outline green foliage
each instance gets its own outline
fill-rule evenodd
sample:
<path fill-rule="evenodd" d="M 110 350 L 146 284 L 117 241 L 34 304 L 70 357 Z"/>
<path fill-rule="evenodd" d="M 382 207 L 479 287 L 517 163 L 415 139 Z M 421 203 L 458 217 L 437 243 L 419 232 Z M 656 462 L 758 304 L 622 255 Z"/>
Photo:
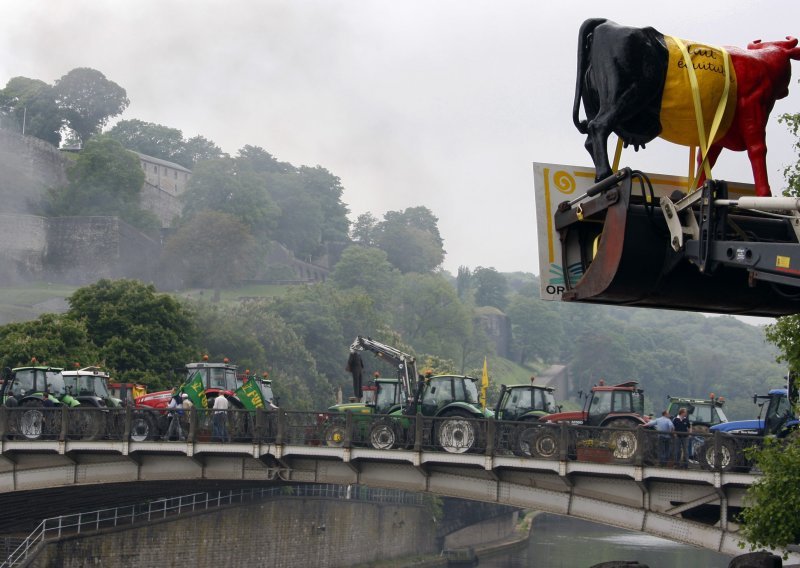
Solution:
<path fill-rule="evenodd" d="M 512 326 L 513 349 L 519 364 L 524 365 L 530 358 L 553 361 L 558 360 L 562 345 L 565 339 L 563 326 L 558 314 L 547 302 L 520 294 L 516 294 L 512 298 L 507 310 Z"/>
<path fill-rule="evenodd" d="M 139 206 L 140 192 L 145 179 L 138 157 L 134 154 L 124 149 L 120 143 L 105 136 L 97 136 L 88 142 L 68 171 L 68 186 L 49 191 L 48 213 L 55 216 L 85 215 L 110 215 L 117 216 L 134 226 L 144 229 L 151 229 L 159 225 L 151 214 L 142 211 Z"/>
<path fill-rule="evenodd" d="M 115 371 L 119 380 L 148 381 L 164 377 L 169 370 L 181 367 L 193 358 L 195 351 L 193 347 L 197 332 L 190 313 L 187 308 L 168 295 L 158 294 L 153 286 L 130 280 L 111 281 L 103 279 L 92 285 L 79 289 L 70 298 L 68 316 L 75 320 L 84 321 L 90 338 L 99 350 L 100 358 L 107 367 Z"/>
<path fill-rule="evenodd" d="M 800 475 L 800 440 L 796 438 L 789 440 L 766 439 L 763 449 L 752 451 L 757 466 L 764 474 L 748 489 L 745 502 L 747 506 L 741 514 L 742 533 L 749 543 L 751 550 L 766 548 L 780 548 L 800 542 Z"/>
<path fill-rule="evenodd" d="M 99 71 L 89 68 L 75 68 L 55 82 L 55 97 L 68 127 L 72 129 L 80 141 L 85 144 L 93 134 L 97 134 L 109 119 L 122 113 L 130 103 L 124 88 L 109 80 Z"/>
<path fill-rule="evenodd" d="M 386 252 L 389 261 L 403 273 L 430 273 L 440 266 L 444 259 L 443 241 L 438 230 L 438 220 L 428 208 L 421 206 L 408 208 L 403 211 L 389 211 L 384 216 L 384 220 L 375 226 L 375 244 Z"/>
<path fill-rule="evenodd" d="M 99 351 L 90 339 L 85 322 L 62 315 L 52 314 L 44 314 L 35 320 L 10 324 L 0 327 L 0 367 L 15 367 L 29 365 L 32 359 L 36 358 L 40 363 L 54 366 L 71 368 L 76 361 L 86 365 L 102 363 Z"/>
<path fill-rule="evenodd" d="M 340 289 L 359 289 L 374 301 L 376 306 L 381 309 L 387 309 L 395 287 L 395 283 L 399 277 L 399 272 L 388 262 L 386 254 L 382 250 L 360 246 L 351 246 L 344 250 L 331 275 L 330 280 L 333 285 Z"/>
<path fill-rule="evenodd" d="M 157 124 L 145 122 L 137 119 L 118 121 L 106 134 L 111 138 L 118 141 L 127 149 L 161 159 L 178 163 L 183 149 L 183 136 L 180 130 Z"/>
<path fill-rule="evenodd" d="M 163 270 L 181 283 L 181 287 L 212 287 L 215 291 L 215 300 L 219 300 L 219 290 L 238 280 L 256 263 L 255 250 L 255 241 L 244 226 L 232 215 L 220 212 L 204 211 L 199 213 L 179 229 L 166 243 L 162 257 Z"/>
<path fill-rule="evenodd" d="M 401 334 L 404 339 L 419 351 L 460 360 L 461 347 L 470 336 L 472 329 L 472 314 L 468 307 L 460 301 L 453 286 L 441 275 L 408 273 L 402 276 L 399 282 L 393 325 Z"/>
<path fill-rule="evenodd" d="M 784 176 L 788 184 L 787 188 L 783 194 L 787 196 L 800 196 L 800 161 L 797 162 L 784 168 Z M 794 149 L 800 156 L 800 113 L 791 114 L 787 113 L 779 117 L 778 122 L 786 125 L 789 131 L 795 136 Z"/>
<path fill-rule="evenodd" d="M 474 299 L 477 306 L 493 306 L 503 311 L 508 304 L 508 286 L 505 277 L 492 267 L 488 268 L 478 267 L 472 272 L 471 279 L 472 286 L 476 289 Z"/>
<path fill-rule="evenodd" d="M 144 154 L 176 163 L 190 169 L 199 161 L 219 158 L 223 157 L 223 152 L 213 143 L 200 136 L 185 141 L 181 130 L 154 123 L 147 122 L 136 119 L 118 121 L 106 134 L 119 142 L 126 148 Z"/>
<path fill-rule="evenodd" d="M 187 190 L 183 195 L 183 221 L 186 222 L 203 213 L 210 212 L 228 214 L 237 220 L 252 235 L 262 243 L 266 243 L 271 237 L 281 211 L 267 192 L 264 181 L 249 173 L 239 174 L 236 160 L 227 158 L 203 161 L 197 165 L 189 182 Z"/>
<path fill-rule="evenodd" d="M 60 109 L 56 103 L 55 94 L 53 87 L 40 80 L 23 77 L 15 77 L 9 80 L 5 88 L 0 91 L 0 115 L 5 129 L 13 125 L 13 130 L 42 139 L 56 146 L 60 145 L 61 137 L 60 131 L 63 123 Z"/>

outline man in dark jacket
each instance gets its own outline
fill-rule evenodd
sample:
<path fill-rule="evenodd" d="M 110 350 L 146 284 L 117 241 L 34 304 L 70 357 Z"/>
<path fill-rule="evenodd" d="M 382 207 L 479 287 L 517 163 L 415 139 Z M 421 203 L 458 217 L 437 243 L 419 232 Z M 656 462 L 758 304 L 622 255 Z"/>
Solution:
<path fill-rule="evenodd" d="M 691 423 L 689 422 L 687 408 L 681 408 L 676 416 L 673 420 L 674 431 L 676 436 L 674 462 L 676 468 L 688 469 L 688 447 L 689 435 L 691 431 Z"/>

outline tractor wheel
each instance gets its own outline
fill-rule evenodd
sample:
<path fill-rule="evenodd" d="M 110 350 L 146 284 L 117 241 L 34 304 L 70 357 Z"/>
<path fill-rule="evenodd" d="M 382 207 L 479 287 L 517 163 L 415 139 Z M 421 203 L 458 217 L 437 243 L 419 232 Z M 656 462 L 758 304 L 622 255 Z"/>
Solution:
<path fill-rule="evenodd" d="M 603 427 L 614 429 L 618 429 L 619 431 L 610 432 L 608 438 L 610 446 L 613 448 L 613 455 L 616 461 L 624 463 L 628 463 L 633 460 L 638 449 L 638 442 L 635 428 L 636 424 L 630 420 L 617 418 L 607 422 Z"/>
<path fill-rule="evenodd" d="M 710 470 L 719 469 L 722 471 L 732 471 L 738 464 L 738 456 L 737 445 L 735 441 L 724 437 L 720 442 L 719 452 L 720 456 L 720 463 L 717 467 L 717 458 L 713 439 L 709 438 L 706 444 L 700 447 L 700 462 L 702 468 Z"/>
<path fill-rule="evenodd" d="M 708 435 L 710 431 L 708 425 L 693 425 L 688 444 L 689 457 L 689 461 L 693 463 L 698 463 L 700 461 L 700 455 L 707 440 L 712 440 Z"/>
<path fill-rule="evenodd" d="M 397 426 L 392 419 L 380 419 L 373 424 L 369 433 L 369 441 L 372 448 L 383 450 L 392 449 L 398 445 L 399 436 Z"/>
<path fill-rule="evenodd" d="M 29 400 L 22 403 L 23 410 L 18 412 L 17 432 L 23 437 L 29 440 L 38 440 L 45 434 L 46 428 L 46 420 L 41 401 L 36 400 Z"/>
<path fill-rule="evenodd" d="M 447 414 L 436 426 L 436 434 L 435 438 L 438 445 L 445 451 L 451 453 L 464 453 L 477 448 L 480 440 L 480 432 L 479 427 L 470 414 L 464 411 L 454 410 Z"/>
<path fill-rule="evenodd" d="M 140 442 L 155 439 L 158 433 L 152 418 L 147 412 L 140 411 L 134 413 L 131 418 L 130 439 L 135 442 Z"/>
<path fill-rule="evenodd" d="M 345 442 L 346 434 L 346 428 L 344 422 L 337 422 L 330 423 L 326 428 L 325 427 L 323 440 L 325 445 L 331 447 L 343 447 Z"/>
<path fill-rule="evenodd" d="M 560 451 L 560 429 L 545 427 L 537 428 L 530 443 L 530 451 L 532 457 L 544 459 L 552 459 L 558 456 Z"/>
<path fill-rule="evenodd" d="M 69 431 L 70 435 L 82 440 L 97 440 L 104 434 L 105 413 L 99 409 L 79 408 L 69 410 Z"/>

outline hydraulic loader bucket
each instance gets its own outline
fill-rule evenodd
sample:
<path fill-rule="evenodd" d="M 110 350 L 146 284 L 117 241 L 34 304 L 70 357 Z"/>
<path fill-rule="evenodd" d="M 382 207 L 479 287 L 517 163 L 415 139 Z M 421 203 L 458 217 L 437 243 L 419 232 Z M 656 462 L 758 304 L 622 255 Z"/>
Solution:
<path fill-rule="evenodd" d="M 670 232 L 657 200 L 645 191 L 647 183 L 633 183 L 638 173 L 628 171 L 626 175 L 620 174 L 600 190 L 587 192 L 591 199 L 562 203 L 554 216 L 554 226 L 560 236 L 565 288 L 561 300 L 605 304 L 772 317 L 800 313 L 800 289 L 757 280 L 748 270 L 718 264 L 705 267 L 703 272 L 687 258 L 685 249 L 675 252 L 671 246 Z M 797 243 L 788 221 L 761 216 L 726 214 L 722 223 L 732 235 L 723 236 L 772 242 Z M 701 212 L 690 209 L 685 213 L 693 215 L 701 223 Z"/>

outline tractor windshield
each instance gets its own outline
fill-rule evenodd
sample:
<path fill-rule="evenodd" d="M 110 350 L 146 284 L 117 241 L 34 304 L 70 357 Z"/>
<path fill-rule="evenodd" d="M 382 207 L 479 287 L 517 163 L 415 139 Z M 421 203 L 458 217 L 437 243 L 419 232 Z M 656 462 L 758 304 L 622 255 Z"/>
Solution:
<path fill-rule="evenodd" d="M 110 397 L 104 378 L 99 376 L 87 375 L 80 375 L 78 378 L 78 394 L 83 395 L 94 395 L 106 399 Z"/>
<path fill-rule="evenodd" d="M 776 434 L 783 425 L 786 420 L 792 416 L 792 407 L 787 396 L 778 395 L 770 397 L 769 405 L 767 411 L 765 421 L 765 429 L 767 434 Z"/>
<path fill-rule="evenodd" d="M 274 399 L 274 394 L 272 388 L 271 383 L 267 381 L 261 381 L 259 385 L 262 394 L 266 402 L 269 403 L 275 404 Z"/>
<path fill-rule="evenodd" d="M 465 378 L 460 381 L 456 381 L 463 384 L 464 392 L 464 397 L 460 400 L 470 403 L 475 404 L 479 404 L 479 395 L 477 386 L 476 381 L 466 378 Z"/>
<path fill-rule="evenodd" d="M 14 380 L 12 385 L 10 394 L 20 396 L 28 394 L 37 391 L 36 382 L 37 369 L 23 369 L 14 372 Z"/>
<path fill-rule="evenodd" d="M 377 384 L 377 393 L 375 401 L 375 414 L 386 414 L 392 406 L 398 403 L 399 393 L 399 382 L 389 382 L 379 381 Z"/>
<path fill-rule="evenodd" d="M 46 381 L 52 395 L 59 397 L 67 394 L 66 384 L 63 376 L 60 371 L 49 370 L 45 372 Z"/>

